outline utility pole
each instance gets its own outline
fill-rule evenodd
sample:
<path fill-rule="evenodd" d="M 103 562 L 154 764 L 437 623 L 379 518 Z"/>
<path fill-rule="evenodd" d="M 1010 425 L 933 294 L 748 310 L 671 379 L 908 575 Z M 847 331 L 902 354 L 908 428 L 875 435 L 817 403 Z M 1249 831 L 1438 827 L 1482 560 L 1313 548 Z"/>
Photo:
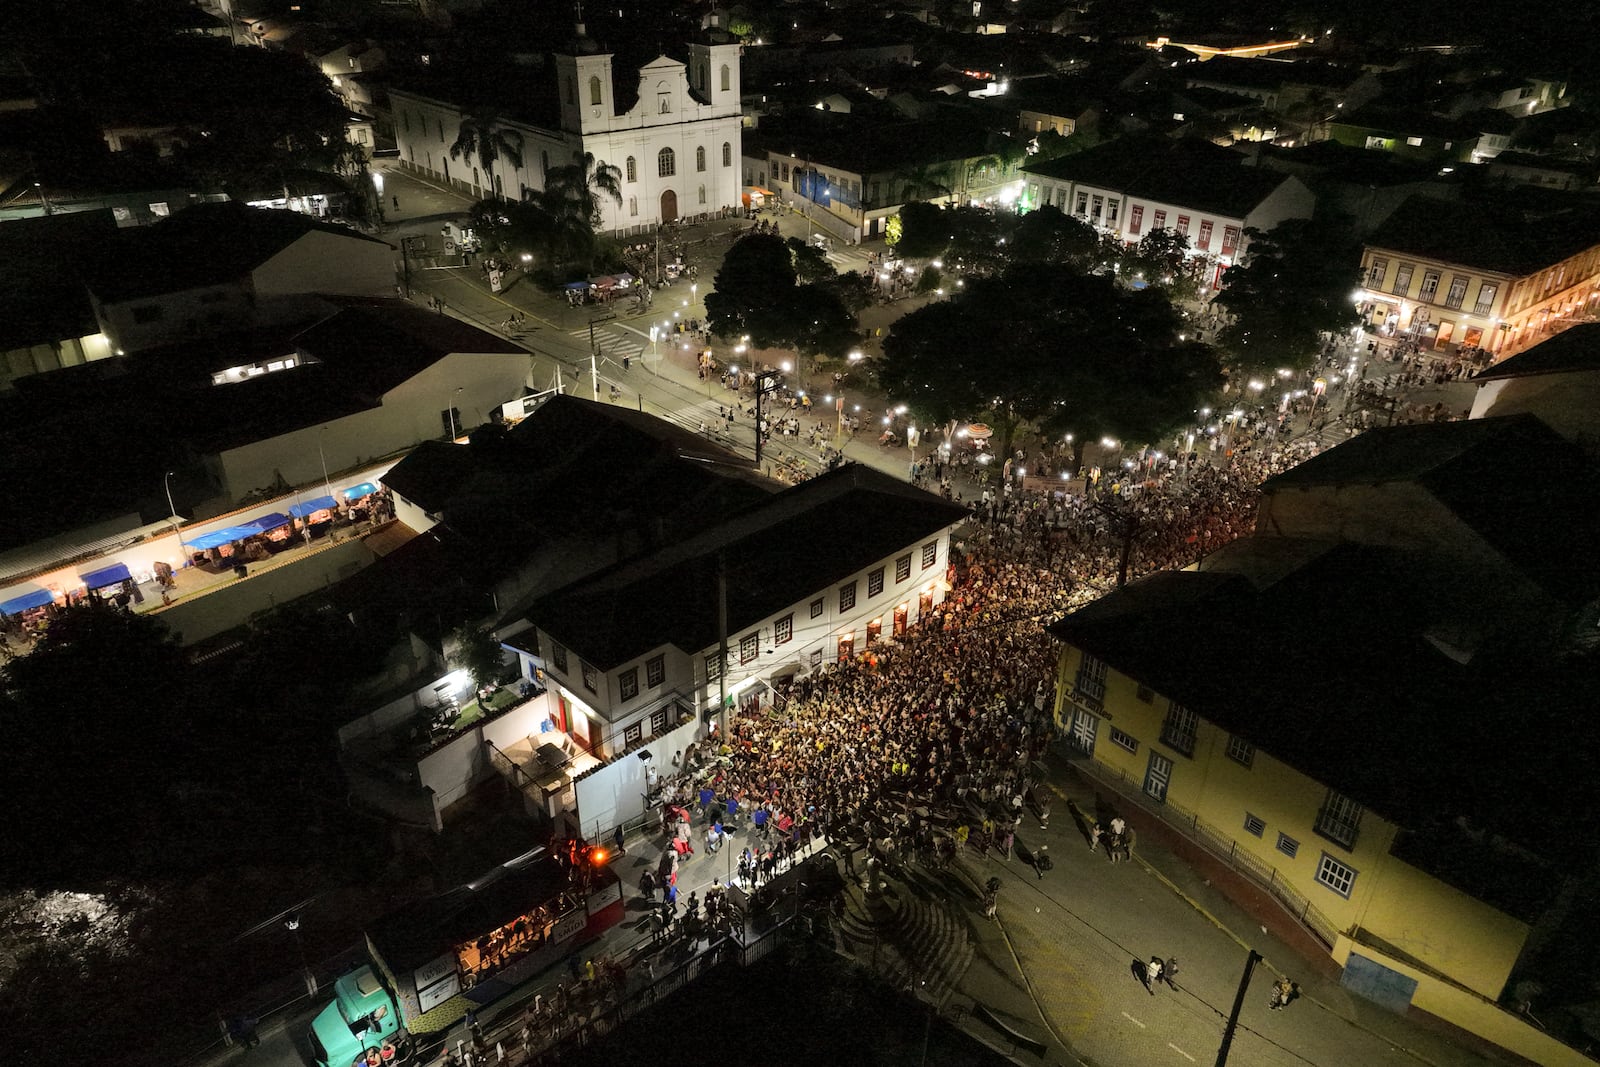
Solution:
<path fill-rule="evenodd" d="M 718 712 L 718 731 L 720 744 L 726 744 L 728 723 L 727 707 L 728 701 L 726 674 L 728 655 L 727 596 L 725 554 L 720 551 L 717 556 L 718 668 L 719 695 Z"/>
<path fill-rule="evenodd" d="M 1117 588 L 1121 589 L 1126 585 L 1133 541 L 1139 530 L 1140 524 L 1138 517 L 1132 513 L 1121 508 L 1114 508 L 1102 501 L 1095 504 L 1095 508 L 1103 513 L 1117 525 L 1118 533 L 1121 538 L 1117 582 Z"/>
<path fill-rule="evenodd" d="M 1250 950 L 1231 1011 L 1225 1025 L 1222 1040 L 1214 1067 L 1225 1067 L 1238 1020 L 1253 971 L 1257 963 L 1262 961 L 1263 957 L 1254 951 Z"/>
<path fill-rule="evenodd" d="M 763 428 L 762 424 L 763 410 L 762 406 L 764 397 L 773 388 L 768 384 L 779 378 L 778 372 L 771 370 L 755 373 L 755 427 L 756 431 L 755 460 L 758 469 L 762 461 L 763 453 Z"/>

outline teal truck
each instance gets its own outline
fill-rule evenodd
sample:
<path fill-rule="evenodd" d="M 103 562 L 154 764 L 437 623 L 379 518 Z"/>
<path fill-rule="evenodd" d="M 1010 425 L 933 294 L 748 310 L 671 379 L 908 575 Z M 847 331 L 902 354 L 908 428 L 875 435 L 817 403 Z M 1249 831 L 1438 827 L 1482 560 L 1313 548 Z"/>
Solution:
<path fill-rule="evenodd" d="M 368 1050 L 379 1049 L 395 1040 L 401 1024 L 395 1001 L 369 965 L 365 965 L 337 979 L 334 985 L 335 998 L 312 1022 L 310 1037 L 311 1054 L 317 1067 L 352 1067 L 365 1061 Z"/>

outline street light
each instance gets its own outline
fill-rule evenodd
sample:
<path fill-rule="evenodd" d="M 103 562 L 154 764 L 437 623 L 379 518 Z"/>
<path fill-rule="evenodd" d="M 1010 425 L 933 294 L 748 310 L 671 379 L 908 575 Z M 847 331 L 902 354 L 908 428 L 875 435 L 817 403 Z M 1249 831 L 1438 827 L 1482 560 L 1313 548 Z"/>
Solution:
<path fill-rule="evenodd" d="M 180 553 L 180 560 L 184 557 L 186 552 L 170 488 L 170 479 L 175 472 L 167 471 L 164 476 L 164 489 L 169 505 L 169 516 L 172 522 L 174 532 L 177 536 Z"/>

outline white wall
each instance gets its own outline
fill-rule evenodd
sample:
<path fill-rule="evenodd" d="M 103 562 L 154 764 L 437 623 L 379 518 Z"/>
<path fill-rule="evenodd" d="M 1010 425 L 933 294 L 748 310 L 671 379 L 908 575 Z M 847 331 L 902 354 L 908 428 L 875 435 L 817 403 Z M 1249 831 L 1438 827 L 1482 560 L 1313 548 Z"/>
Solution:
<path fill-rule="evenodd" d="M 164 293 L 108 303 L 91 294 L 97 318 L 112 350 L 127 353 L 171 343 L 194 340 L 249 321 L 255 312 L 243 283 L 224 281 L 210 286 L 177 292 Z M 159 307 L 159 318 L 147 323 L 135 323 L 134 308 Z"/>
<path fill-rule="evenodd" d="M 589 840 L 607 839 L 615 826 L 644 814 L 648 768 L 653 766 L 663 779 L 676 771 L 670 761 L 673 753 L 682 751 L 697 739 L 699 722 L 692 720 L 589 773 L 575 783 L 580 831 Z M 649 752 L 652 758 L 647 762 L 639 758 L 639 752 Z"/>
<path fill-rule="evenodd" d="M 454 403 L 461 413 L 463 428 L 469 429 L 486 421 L 487 413 L 522 390 L 530 362 L 524 353 L 454 354 L 442 359 L 384 395 L 380 405 L 320 425 L 303 428 L 224 451 L 218 457 L 217 475 L 227 498 L 233 501 L 252 489 L 273 483 L 279 471 L 290 484 L 311 484 L 321 479 L 324 457 L 329 470 L 350 468 L 413 447 L 422 440 L 443 438 L 445 430 L 440 414 Z M 318 374 L 319 368 L 314 365 L 279 373 Z"/>

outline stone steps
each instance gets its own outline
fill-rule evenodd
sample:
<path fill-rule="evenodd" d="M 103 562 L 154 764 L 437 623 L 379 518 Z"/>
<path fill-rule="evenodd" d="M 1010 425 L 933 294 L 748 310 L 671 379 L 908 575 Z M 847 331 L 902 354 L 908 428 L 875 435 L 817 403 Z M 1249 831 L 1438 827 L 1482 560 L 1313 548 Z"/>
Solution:
<path fill-rule="evenodd" d="M 875 959 L 877 969 L 896 985 L 922 989 L 935 1003 L 942 1003 L 954 992 L 975 954 L 965 912 L 936 878 L 911 869 L 898 880 L 887 883 L 882 894 L 870 899 L 858 885 L 847 887 L 845 908 L 832 925 L 837 948 L 870 963 Z"/>

